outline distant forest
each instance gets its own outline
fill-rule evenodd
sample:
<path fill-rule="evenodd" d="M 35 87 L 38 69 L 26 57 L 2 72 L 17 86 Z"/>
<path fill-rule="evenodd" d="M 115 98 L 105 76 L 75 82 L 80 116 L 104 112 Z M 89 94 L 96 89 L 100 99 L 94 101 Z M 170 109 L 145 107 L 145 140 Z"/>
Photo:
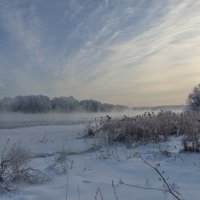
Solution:
<path fill-rule="evenodd" d="M 128 108 L 127 106 L 119 105 L 115 105 L 104 103 L 98 102 L 100 101 L 90 100 L 84 100 L 80 101 L 76 100 L 73 96 L 67 97 L 56 97 L 52 99 L 51 100 L 48 96 L 40 95 L 30 95 L 28 96 L 17 96 L 13 98 L 7 97 L 4 98 L 0 100 L 0 112 L 13 112 L 34 113 L 56 112 L 64 112 L 68 113 L 77 112 L 105 112 L 114 111 L 112 110 L 120 111 Z"/>

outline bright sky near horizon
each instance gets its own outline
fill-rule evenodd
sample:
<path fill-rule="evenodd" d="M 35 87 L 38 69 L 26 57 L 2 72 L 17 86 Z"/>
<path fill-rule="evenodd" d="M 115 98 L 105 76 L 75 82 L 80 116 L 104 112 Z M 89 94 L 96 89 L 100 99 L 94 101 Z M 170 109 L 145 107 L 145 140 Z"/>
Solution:
<path fill-rule="evenodd" d="M 133 106 L 154 105 L 184 104 L 188 94 L 200 81 L 200 1 L 195 0 L 97 0 L 0 0 L 0 98 L 7 96 L 38 94 L 52 96 L 73 96 L 78 99 L 95 99 L 103 102 Z"/>

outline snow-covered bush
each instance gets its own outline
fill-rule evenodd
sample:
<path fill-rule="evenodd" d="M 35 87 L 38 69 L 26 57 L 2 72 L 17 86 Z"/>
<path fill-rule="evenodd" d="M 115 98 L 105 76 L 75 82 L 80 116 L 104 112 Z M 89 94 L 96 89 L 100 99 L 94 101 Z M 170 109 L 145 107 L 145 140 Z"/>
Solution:
<path fill-rule="evenodd" d="M 67 171 L 67 163 L 68 165 L 67 152 L 64 150 L 62 151 L 57 154 L 56 154 L 54 158 L 51 167 L 50 165 L 50 169 L 52 169 L 58 174 L 65 174 Z"/>
<path fill-rule="evenodd" d="M 179 124 L 180 133 L 183 134 L 183 141 L 182 139 L 183 147 L 183 151 L 198 152 L 200 152 L 200 113 L 198 112 L 192 111 L 189 111 L 181 113 L 180 117 Z"/>
<path fill-rule="evenodd" d="M 108 119 L 108 118 L 101 121 L 100 134 L 102 144 L 112 144 L 116 142 L 122 143 L 130 145 L 135 144 L 142 144 L 150 142 L 155 142 L 164 141 L 168 139 L 172 135 L 183 135 L 182 146 L 183 144 L 183 151 L 200 152 L 200 113 L 195 111 L 188 111 L 180 113 L 176 113 L 169 111 L 161 111 L 156 114 L 152 112 L 147 112 L 141 115 L 130 117 L 125 116 L 120 119 Z"/>
<path fill-rule="evenodd" d="M 49 167 L 49 169 L 54 171 L 57 174 L 64 174 L 68 173 L 68 170 L 71 169 L 72 169 L 73 165 L 73 160 L 72 160 L 69 158 L 70 152 L 67 152 L 64 148 L 59 152 L 55 153 L 54 157 L 53 158 L 52 163 Z"/>
<path fill-rule="evenodd" d="M 178 133 L 179 127 L 178 129 L 179 114 L 174 113 L 170 111 L 165 112 L 161 111 L 156 114 L 152 112 L 147 112 L 141 115 L 138 115 L 133 117 L 129 117 L 125 116 L 121 119 L 115 119 L 105 120 L 102 124 L 101 131 L 104 138 L 106 137 L 106 141 L 110 144 L 114 142 L 131 143 L 135 142 L 139 143 L 156 142 L 163 140 L 166 140 L 170 135 Z"/>
<path fill-rule="evenodd" d="M 12 192 L 15 188 L 16 184 L 20 182 L 25 182 L 30 184 L 37 183 L 43 181 L 47 179 L 47 177 L 38 170 L 34 169 L 29 166 L 29 162 L 31 155 L 30 151 L 19 144 L 14 144 L 8 149 L 4 149 L 1 156 L 0 163 L 0 193 Z"/>

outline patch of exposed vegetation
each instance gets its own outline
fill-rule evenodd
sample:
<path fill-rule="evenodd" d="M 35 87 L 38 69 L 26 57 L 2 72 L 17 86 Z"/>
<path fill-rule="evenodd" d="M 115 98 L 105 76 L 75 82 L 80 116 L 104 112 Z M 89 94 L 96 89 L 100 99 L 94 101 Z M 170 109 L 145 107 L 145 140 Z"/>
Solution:
<path fill-rule="evenodd" d="M 200 113 L 195 111 L 189 111 L 178 113 L 173 112 L 169 111 L 161 111 L 157 113 L 151 112 L 146 112 L 143 114 L 132 117 L 124 116 L 120 119 L 116 118 L 102 118 L 97 126 L 99 131 L 95 133 L 101 138 L 102 143 L 111 145 L 117 142 L 122 143 L 127 145 L 144 144 L 152 142 L 156 143 L 159 142 L 168 140 L 170 136 L 175 135 L 182 135 L 183 137 L 182 141 L 183 147 L 183 151 L 200 152 Z"/>

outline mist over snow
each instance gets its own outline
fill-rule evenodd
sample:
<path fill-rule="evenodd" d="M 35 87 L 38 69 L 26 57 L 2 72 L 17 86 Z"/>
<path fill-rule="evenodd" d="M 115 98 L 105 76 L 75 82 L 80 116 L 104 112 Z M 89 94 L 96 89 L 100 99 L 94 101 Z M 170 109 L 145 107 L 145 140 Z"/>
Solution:
<path fill-rule="evenodd" d="M 0 200 L 75 200 L 133 200 L 156 200 L 198 200 L 200 195 L 200 83 L 200 0 L 0 0 Z"/>
<path fill-rule="evenodd" d="M 198 83 L 200 75 L 199 63 L 200 59 L 200 28 L 199 24 L 200 18 L 200 2 L 193 0 L 170 0 L 166 1 L 158 0 L 104 0 L 100 1 L 88 0 L 62 0 L 56 1 L 52 0 L 44 1 L 36 0 L 32 1 L 22 0 L 15 1 L 1 0 L 0 5 L 0 97 L 36 94 L 42 94 L 50 96 L 73 96 L 79 99 L 97 99 L 103 102 L 132 106 L 155 105 L 184 104 L 186 97 L 193 86 Z"/>

